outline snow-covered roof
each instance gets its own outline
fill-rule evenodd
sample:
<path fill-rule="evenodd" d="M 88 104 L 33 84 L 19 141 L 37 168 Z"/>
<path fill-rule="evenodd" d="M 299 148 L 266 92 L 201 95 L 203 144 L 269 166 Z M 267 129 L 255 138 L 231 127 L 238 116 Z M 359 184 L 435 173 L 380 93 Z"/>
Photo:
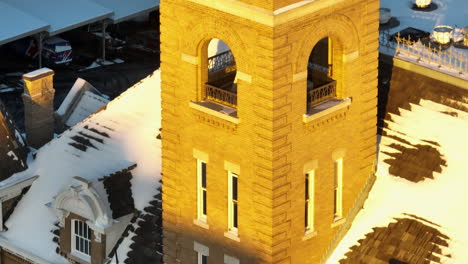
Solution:
<path fill-rule="evenodd" d="M 48 23 L 17 8 L 4 2 L 0 2 L 0 45 L 31 35 L 35 34 L 39 32 L 44 31 L 49 27 Z M 12 21 L 16 21 L 13 24 Z"/>
<path fill-rule="evenodd" d="M 138 164 L 132 171 L 131 188 L 135 209 L 143 211 L 154 198 L 158 191 L 161 168 L 161 143 L 157 137 L 160 131 L 160 72 L 156 72 L 131 88 L 108 104 L 105 109 L 91 116 L 87 119 L 68 130 L 38 150 L 34 160 L 31 155 L 28 160 L 29 168 L 25 171 L 16 174 L 0 183 L 0 187 L 38 175 L 39 176 L 27 193 L 23 197 L 6 223 L 8 230 L 0 234 L 0 240 L 5 240 L 9 244 L 51 263 L 68 263 L 65 259 L 57 254 L 55 250 L 57 245 L 52 239 L 54 235 L 50 232 L 58 218 L 53 211 L 47 208 L 46 204 L 50 203 L 56 195 L 68 189 L 73 182 L 73 177 L 77 176 L 90 182 L 95 182 L 109 174 L 127 168 L 134 164 Z"/>
<path fill-rule="evenodd" d="M 31 0 L 3 0 L 3 2 L 39 19 L 46 22 L 49 26 L 47 29 L 49 35 L 55 35 L 74 28 L 101 20 L 110 17 L 113 12 L 112 10 L 104 7 L 91 0 L 76 0 L 72 1 L 50 0 L 43 0 L 39 1 Z M 20 17 L 11 18 L 5 26 L 11 27 L 12 25 L 11 21 L 15 21 L 14 26 L 23 24 L 23 16 L 18 16 Z M 3 15 L 3 9 L 0 14 Z M 30 16 L 24 16 L 26 19 Z"/>
<path fill-rule="evenodd" d="M 92 0 L 103 6 L 113 10 L 114 12 L 110 19 L 112 19 L 114 23 L 118 23 L 132 18 L 137 16 L 141 14 L 147 13 L 158 8 L 160 0 L 134 0 L 130 1 L 126 0 Z"/>
<path fill-rule="evenodd" d="M 442 252 L 433 251 L 441 261 L 430 263 L 468 263 L 468 231 L 466 206 L 468 199 L 468 174 L 466 162 L 466 153 L 468 146 L 468 90 L 444 84 L 439 81 L 409 73 L 394 67 L 389 98 L 388 114 L 385 120 L 386 124 L 379 145 L 377 179 L 362 209 L 355 218 L 351 227 L 330 258 L 327 263 L 334 264 L 353 251 L 368 243 L 367 237 L 371 237 L 376 230 L 389 227 L 399 219 L 412 219 L 435 229 L 446 238 L 447 246 L 441 248 Z M 373 240 L 373 250 L 366 250 L 367 254 L 378 254 L 379 243 Z M 402 243 L 408 239 L 409 235 L 396 239 Z M 380 238 L 391 235 L 391 231 L 386 231 Z M 423 239 L 414 242 L 418 245 L 424 243 Z M 400 261 L 411 263 L 419 263 L 401 259 Z M 415 82 L 419 85 L 410 85 Z"/>
<path fill-rule="evenodd" d="M 84 80 L 79 77 L 75 82 L 71 89 L 60 106 L 56 113 L 60 117 L 60 121 L 64 124 L 69 127 L 73 126 L 79 122 L 83 120 L 96 111 L 108 103 L 108 99 L 104 96 L 95 88 L 90 84 Z"/>

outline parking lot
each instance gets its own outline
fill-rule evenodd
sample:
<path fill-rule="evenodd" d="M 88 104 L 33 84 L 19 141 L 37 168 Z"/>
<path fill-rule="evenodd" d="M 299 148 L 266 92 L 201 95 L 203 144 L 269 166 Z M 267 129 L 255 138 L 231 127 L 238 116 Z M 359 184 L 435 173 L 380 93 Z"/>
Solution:
<path fill-rule="evenodd" d="M 115 98 L 128 88 L 159 68 L 159 24 L 158 17 L 153 14 L 148 21 L 141 22 L 129 21 L 107 27 L 110 40 L 106 40 L 106 60 L 102 61 L 102 41 L 98 34 L 88 32 L 88 28 L 75 29 L 59 36 L 70 41 L 73 51 L 73 61 L 65 65 L 54 65 L 44 61 L 44 66 L 51 68 L 55 71 L 54 80 L 55 95 L 54 104 L 54 109 L 58 108 L 77 78 L 82 78 L 89 82 L 101 92 L 111 99 Z M 8 111 L 14 116 L 16 123 L 20 130 L 24 130 L 24 120 L 23 103 L 21 97 L 23 87 L 21 79 L 23 74 L 38 68 L 38 60 L 15 54 L 8 45 L 0 46 L 0 98 L 7 107 Z"/>

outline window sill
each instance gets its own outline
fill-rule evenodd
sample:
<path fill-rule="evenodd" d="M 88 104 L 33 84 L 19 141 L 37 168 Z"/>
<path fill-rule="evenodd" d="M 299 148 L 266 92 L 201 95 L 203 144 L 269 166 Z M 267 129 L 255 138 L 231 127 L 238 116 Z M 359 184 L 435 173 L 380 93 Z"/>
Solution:
<path fill-rule="evenodd" d="M 329 114 L 345 108 L 349 106 L 351 103 L 351 98 L 342 99 L 342 100 L 338 99 L 334 98 L 336 99 L 331 99 L 313 106 L 309 109 L 308 113 L 303 115 L 303 121 L 304 123 L 308 123 L 312 121 L 320 118 Z"/>
<path fill-rule="evenodd" d="M 312 238 L 313 237 L 317 236 L 317 231 L 315 230 L 307 230 L 302 238 L 302 241 L 305 241 Z"/>
<path fill-rule="evenodd" d="M 196 225 L 205 229 L 209 229 L 209 226 L 204 220 L 200 219 L 194 219 L 193 223 Z"/>
<path fill-rule="evenodd" d="M 332 228 L 339 226 L 342 224 L 346 221 L 346 218 L 341 218 L 341 217 L 339 218 L 335 218 L 333 223 L 331 225 Z"/>
<path fill-rule="evenodd" d="M 233 231 L 226 231 L 228 232 L 224 232 L 224 236 L 235 241 L 240 242 L 240 239 L 237 232 Z"/>
<path fill-rule="evenodd" d="M 75 251 L 73 251 L 68 255 L 68 259 L 69 258 L 78 263 L 83 264 L 87 264 L 91 263 L 91 257 L 89 256 L 83 256 L 83 254 Z"/>
<path fill-rule="evenodd" d="M 239 124 L 240 120 L 237 116 L 237 109 L 226 106 L 210 101 L 192 101 L 188 103 L 190 107 L 197 110 L 214 116 L 233 123 L 235 124 Z"/>

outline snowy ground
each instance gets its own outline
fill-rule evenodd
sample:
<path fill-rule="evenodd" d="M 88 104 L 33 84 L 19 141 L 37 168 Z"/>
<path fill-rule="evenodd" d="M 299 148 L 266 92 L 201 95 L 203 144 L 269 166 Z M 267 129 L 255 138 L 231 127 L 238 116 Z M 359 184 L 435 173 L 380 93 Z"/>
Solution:
<path fill-rule="evenodd" d="M 74 176 L 79 176 L 90 181 L 94 181 L 109 174 L 137 163 L 137 167 L 133 170 L 132 191 L 136 209 L 142 211 L 156 193 L 159 184 L 161 165 L 160 157 L 161 153 L 160 140 L 156 139 L 160 128 L 160 74 L 157 70 L 153 75 L 140 82 L 107 105 L 106 110 L 99 112 L 68 130 L 39 150 L 34 160 L 30 155 L 28 162 L 28 169 L 11 177 L 0 183 L 0 188 L 17 181 L 37 175 L 39 176 L 30 189 L 17 206 L 14 212 L 6 223 L 8 231 L 0 233 L 0 238 L 6 239 L 10 243 L 52 263 L 69 263 L 54 252 L 58 244 L 52 241 L 53 235 L 50 231 L 58 219 L 53 212 L 44 205 L 54 200 L 54 196 L 67 189 L 71 183 Z M 89 148 L 84 152 L 68 144 L 73 142 L 72 137 L 77 135 L 81 132 L 92 133 L 85 126 L 107 133 L 108 137 L 97 134 L 91 134 L 104 142 L 92 141 L 96 148 Z"/>
<path fill-rule="evenodd" d="M 442 258 L 441 263 L 451 263 L 455 264 L 468 263 L 468 224 L 468 212 L 466 208 L 468 200 L 468 173 L 465 154 L 468 147 L 468 113 L 426 100 L 421 100 L 419 105 L 411 104 L 411 111 L 400 109 L 400 116 L 391 115 L 393 122 L 389 122 L 389 131 L 398 131 L 407 135 L 397 134 L 412 144 L 428 144 L 421 140 L 429 140 L 437 142 L 440 146 L 438 150 L 447 162 L 447 166 L 442 168 L 442 173 L 434 173 L 434 180 L 427 179 L 421 182 L 414 183 L 407 180 L 389 175 L 388 166 L 383 160 L 390 158 L 381 151 L 396 152 L 389 145 L 397 142 L 393 139 L 383 136 L 381 140 L 376 184 L 371 191 L 363 209 L 356 217 L 351 228 L 332 255 L 327 263 L 334 264 L 341 260 L 352 245 L 357 245 L 357 241 L 372 231 L 372 227 L 385 227 L 397 217 L 405 217 L 403 213 L 412 214 L 424 218 L 441 226 L 436 228 L 444 234 L 450 237 L 449 244 L 449 252 L 443 252 L 444 255 L 450 254 L 452 258 Z M 456 112 L 458 117 L 442 114 L 443 111 Z"/>

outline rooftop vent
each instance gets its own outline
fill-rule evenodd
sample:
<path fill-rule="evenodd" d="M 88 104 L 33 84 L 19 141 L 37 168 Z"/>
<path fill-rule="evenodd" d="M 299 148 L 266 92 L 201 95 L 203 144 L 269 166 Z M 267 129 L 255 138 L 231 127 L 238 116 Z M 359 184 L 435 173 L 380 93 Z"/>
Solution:
<path fill-rule="evenodd" d="M 391 9 L 387 8 L 381 8 L 379 9 L 380 13 L 379 22 L 381 24 L 386 24 L 390 21 L 391 17 Z"/>
<path fill-rule="evenodd" d="M 431 2 L 431 0 L 414 0 L 414 4 L 415 4 L 417 8 L 426 8 L 430 6 Z"/>
<path fill-rule="evenodd" d="M 439 26 L 436 26 L 433 31 L 433 35 L 434 41 L 440 44 L 446 44 L 450 43 L 453 31 L 453 28 L 449 26 L 443 25 Z"/>

